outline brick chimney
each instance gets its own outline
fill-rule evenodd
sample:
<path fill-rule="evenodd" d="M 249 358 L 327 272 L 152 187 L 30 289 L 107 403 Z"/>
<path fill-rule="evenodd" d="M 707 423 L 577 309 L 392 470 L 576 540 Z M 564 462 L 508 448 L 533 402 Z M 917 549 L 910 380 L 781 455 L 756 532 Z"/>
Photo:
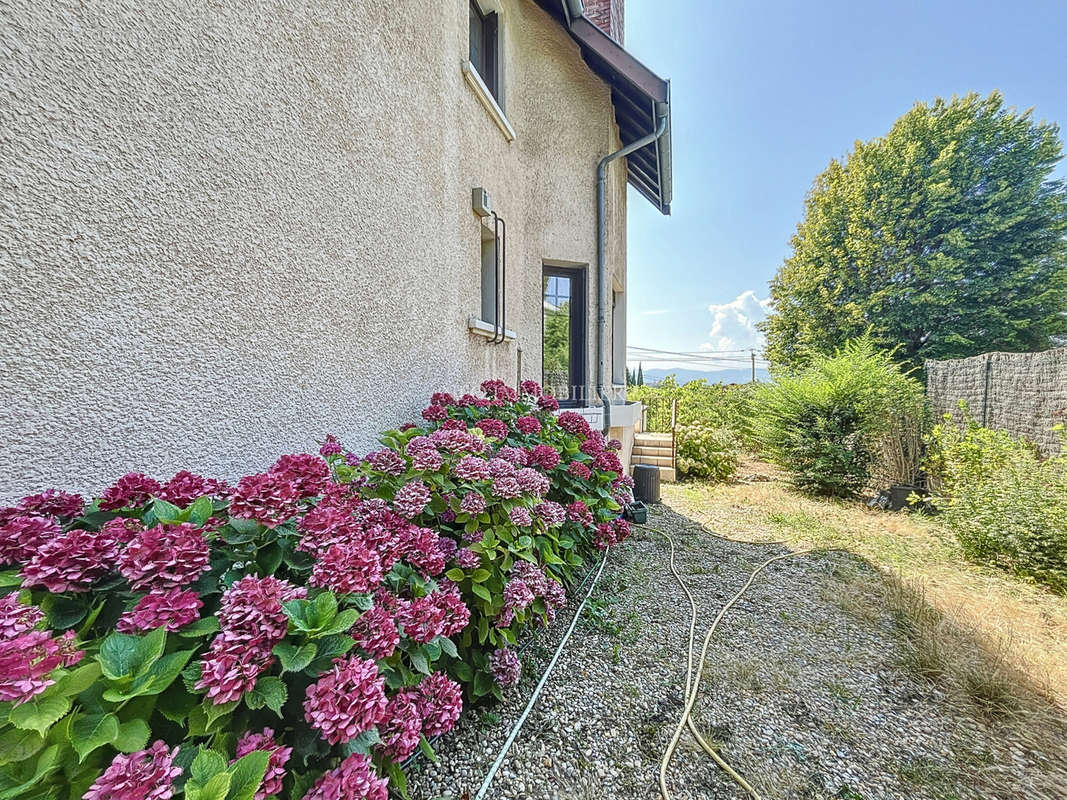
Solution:
<path fill-rule="evenodd" d="M 586 17 L 622 45 L 624 37 L 624 0 L 585 0 L 584 4 Z"/>

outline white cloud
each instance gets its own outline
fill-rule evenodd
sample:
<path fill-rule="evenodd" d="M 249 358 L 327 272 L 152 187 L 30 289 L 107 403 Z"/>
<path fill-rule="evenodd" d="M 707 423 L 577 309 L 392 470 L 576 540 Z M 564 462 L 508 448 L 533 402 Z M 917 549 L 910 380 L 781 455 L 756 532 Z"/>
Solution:
<path fill-rule="evenodd" d="M 671 313 L 671 309 L 656 309 L 652 310 L 648 310 L 640 312 L 640 316 L 653 316 L 666 314 Z"/>
<path fill-rule="evenodd" d="M 708 307 L 713 317 L 713 324 L 709 333 L 710 341 L 700 344 L 700 350 L 709 352 L 748 349 L 762 350 L 765 344 L 765 336 L 754 327 L 760 321 L 764 319 L 770 309 L 770 298 L 760 299 L 753 290 L 747 290 L 730 302 L 722 304 L 712 304 Z"/>

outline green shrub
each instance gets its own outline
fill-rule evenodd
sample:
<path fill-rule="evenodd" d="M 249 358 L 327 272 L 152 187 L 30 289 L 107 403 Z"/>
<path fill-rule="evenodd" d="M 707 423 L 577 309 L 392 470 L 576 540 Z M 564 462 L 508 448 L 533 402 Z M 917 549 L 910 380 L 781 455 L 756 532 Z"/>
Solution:
<path fill-rule="evenodd" d="M 682 475 L 722 481 L 729 480 L 736 472 L 739 461 L 739 443 L 736 435 L 728 428 L 707 424 L 696 423 L 679 427 L 676 434 L 677 466 Z"/>
<path fill-rule="evenodd" d="M 846 497 L 860 493 L 870 482 L 873 472 L 881 472 L 887 437 L 895 437 L 908 419 L 919 422 L 924 404 L 921 385 L 894 361 L 891 353 L 878 350 L 868 337 L 850 342 L 832 356 L 817 357 L 809 367 L 796 374 L 777 374 L 773 382 L 756 387 L 752 414 L 755 438 L 768 458 L 792 473 L 794 483 L 801 488 L 819 494 Z"/>
<path fill-rule="evenodd" d="M 984 428 L 969 419 L 962 427 L 947 418 L 944 423 L 935 427 L 931 439 L 930 471 L 938 478 L 942 494 L 934 502 L 943 512 L 942 521 L 955 534 L 967 556 L 975 560 L 992 564 L 1048 584 L 1060 592 L 1067 592 L 1067 457 L 1063 454 L 1043 460 L 1032 443 L 1004 432 Z"/>
<path fill-rule="evenodd" d="M 646 416 L 647 430 L 655 432 L 668 432 L 670 428 L 670 410 L 672 401 L 677 400 L 677 426 L 697 424 L 729 429 L 743 442 L 751 437 L 751 384 L 739 385 L 709 384 L 703 379 L 692 381 L 679 385 L 671 375 L 655 386 L 630 386 L 627 391 L 628 399 L 644 403 L 650 409 Z"/>

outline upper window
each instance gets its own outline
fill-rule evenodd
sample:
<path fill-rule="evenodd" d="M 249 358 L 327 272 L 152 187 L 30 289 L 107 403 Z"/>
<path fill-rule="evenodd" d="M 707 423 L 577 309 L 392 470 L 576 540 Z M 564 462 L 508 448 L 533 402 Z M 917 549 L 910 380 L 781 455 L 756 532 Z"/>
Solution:
<path fill-rule="evenodd" d="M 471 0 L 470 5 L 469 60 L 496 101 L 501 104 L 499 77 L 498 16 L 495 12 L 483 13 L 476 0 Z"/>

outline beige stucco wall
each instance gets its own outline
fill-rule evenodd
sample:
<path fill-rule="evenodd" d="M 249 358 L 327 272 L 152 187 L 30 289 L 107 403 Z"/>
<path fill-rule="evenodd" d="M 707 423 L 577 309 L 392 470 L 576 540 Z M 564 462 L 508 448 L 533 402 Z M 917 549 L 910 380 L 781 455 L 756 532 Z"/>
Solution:
<path fill-rule="evenodd" d="M 267 466 L 282 452 L 306 449 L 328 431 L 366 448 L 376 432 L 414 417 L 436 387 L 462 393 L 489 376 L 515 376 L 516 344 L 523 348 L 524 377 L 540 377 L 540 259 L 589 263 L 591 319 L 595 295 L 595 162 L 618 144 L 607 87 L 589 71 L 566 33 L 530 0 L 502 0 L 507 115 L 518 136 L 509 144 L 462 78 L 467 46 L 467 0 L 316 2 L 127 3 L 15 0 L 0 5 L 0 56 L 5 85 L 0 111 L 0 340 L 4 375 L 0 411 L 0 499 L 51 486 L 93 491 L 130 469 L 166 477 L 181 467 L 228 478 Z M 479 311 L 479 222 L 470 209 L 470 188 L 485 185 L 509 226 L 508 324 L 518 332 L 518 343 L 494 347 L 467 331 L 467 317 Z M 625 262 L 625 185 L 620 162 L 611 172 L 609 260 L 621 277 Z"/>

